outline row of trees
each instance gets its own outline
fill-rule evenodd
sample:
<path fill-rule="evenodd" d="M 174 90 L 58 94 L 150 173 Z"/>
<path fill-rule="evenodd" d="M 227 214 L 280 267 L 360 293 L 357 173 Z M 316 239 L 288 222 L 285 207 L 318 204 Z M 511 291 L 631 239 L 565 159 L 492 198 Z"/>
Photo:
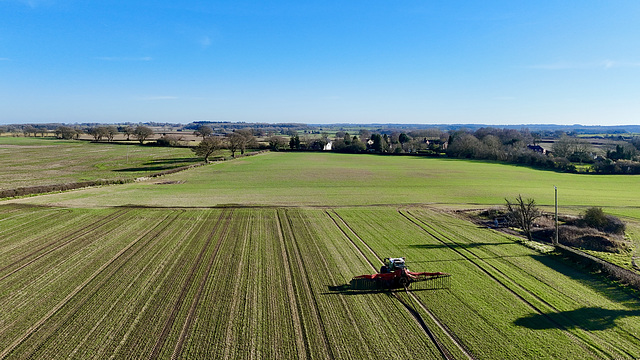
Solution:
<path fill-rule="evenodd" d="M 640 138 L 633 138 L 629 141 L 620 141 L 606 148 L 606 144 L 603 146 L 605 150 L 595 148 L 588 140 L 562 133 L 554 141 L 550 152 L 542 152 L 540 148 L 531 145 L 540 140 L 539 134 L 533 134 L 526 130 L 519 131 L 510 129 L 481 128 L 474 132 L 458 131 L 450 134 L 446 154 L 451 157 L 494 160 L 576 172 L 576 163 L 589 164 L 591 170 L 597 173 L 616 173 L 639 174 L 640 170 L 639 154 L 640 146 Z"/>
<path fill-rule="evenodd" d="M 47 127 L 41 126 L 38 127 L 31 125 L 18 126 L 14 125 L 10 125 L 6 126 L 0 126 L 0 134 L 7 133 L 13 134 L 15 136 L 19 136 L 19 134 L 23 134 L 26 137 L 32 136 L 36 137 L 39 135 L 43 137 L 47 135 L 49 131 Z"/>
<path fill-rule="evenodd" d="M 155 133 L 153 131 L 150 127 L 144 126 L 136 126 L 138 127 L 128 126 L 119 128 L 115 126 L 97 126 L 86 129 L 86 133 L 90 135 L 94 138 L 94 141 L 100 141 L 105 140 L 110 142 L 113 141 L 116 135 L 121 133 L 127 136 L 127 140 L 130 140 L 131 136 L 135 137 L 141 144 Z M 58 126 L 54 132 L 57 138 L 64 139 L 78 139 L 85 131 L 80 128 L 74 128 L 67 126 Z"/>
<path fill-rule="evenodd" d="M 100 141 L 105 140 L 111 142 L 117 134 L 121 133 L 127 136 L 127 141 L 132 136 L 142 143 L 154 134 L 153 130 L 147 126 L 125 126 L 117 127 L 112 125 L 106 126 L 82 127 L 78 126 L 74 127 L 63 125 L 59 125 L 52 131 L 46 126 L 37 127 L 32 125 L 26 125 L 21 128 L 14 126 L 0 126 L 0 134 L 5 133 L 11 133 L 15 135 L 21 133 L 25 136 L 33 136 L 35 137 L 39 135 L 43 137 L 53 132 L 57 138 L 66 140 L 77 139 L 83 134 L 90 134 L 94 139 L 94 141 Z"/>
<path fill-rule="evenodd" d="M 122 133 L 127 136 L 128 141 L 132 135 L 134 137 L 142 144 L 149 138 L 154 135 L 153 131 L 150 127 L 144 126 L 135 126 L 137 127 L 129 126 L 119 128 L 115 126 L 98 126 L 87 129 L 87 133 L 93 137 L 95 141 L 101 141 L 103 138 L 110 142 L 114 139 L 115 135 Z"/>
<path fill-rule="evenodd" d="M 418 153 L 423 152 L 439 153 L 445 147 L 447 137 L 440 131 L 436 129 L 423 130 L 408 132 L 377 133 L 373 133 L 368 130 L 362 129 L 356 136 L 344 131 L 338 131 L 332 140 L 327 132 L 321 133 L 319 137 L 311 137 L 305 134 L 301 136 L 297 134 L 290 137 L 288 145 L 291 150 L 308 150 L 315 151 L 328 149 L 327 145 L 331 143 L 331 150 L 336 152 L 359 153 L 363 152 L 382 153 Z M 280 140 L 278 144 L 283 143 Z"/>
<path fill-rule="evenodd" d="M 292 123 L 281 123 L 277 124 L 257 123 L 232 122 L 224 121 L 216 122 L 206 121 L 198 121 L 183 126 L 183 130 L 192 130 L 197 131 L 204 126 L 211 129 L 215 132 L 222 133 L 230 133 L 236 131 L 251 128 L 255 136 L 264 138 L 279 134 L 282 135 L 292 136 L 300 132 L 311 132 L 314 127 L 306 124 Z"/>
<path fill-rule="evenodd" d="M 331 143 L 331 151 L 357 153 L 365 152 L 380 153 L 410 153 L 440 155 L 445 154 L 450 157 L 499 161 L 573 172 L 577 171 L 576 164 L 588 164 L 594 173 L 617 173 L 640 174 L 640 138 L 636 137 L 626 141 L 620 141 L 604 150 L 595 148 L 588 140 L 558 131 L 552 134 L 556 137 L 549 152 L 538 146 L 543 134 L 537 132 L 533 133 L 526 129 L 517 130 L 483 127 L 474 131 L 460 130 L 445 132 L 435 129 L 424 129 L 406 132 L 374 133 L 362 129 L 357 137 L 339 130 Z M 330 141 L 328 134 L 324 133 L 319 137 L 291 136 L 288 143 L 288 148 L 294 150 L 323 150 Z M 272 137 L 269 141 L 270 147 L 275 150 L 286 149 L 285 141 L 280 137 Z"/>
<path fill-rule="evenodd" d="M 577 171 L 576 164 L 590 164 L 590 171 L 603 174 L 610 173 L 640 174 L 640 137 L 627 138 L 619 137 L 614 144 L 610 138 L 596 150 L 588 140 L 559 131 L 544 134 L 523 129 L 519 130 L 482 127 L 474 131 L 458 130 L 445 132 L 438 129 L 420 129 L 404 132 L 380 129 L 376 133 L 362 128 L 356 135 L 340 130 L 331 138 L 327 132 L 311 131 L 298 132 L 297 124 L 277 128 L 281 135 L 285 131 L 290 135 L 288 139 L 274 132 L 272 128 L 265 126 L 258 129 L 236 128 L 243 124 L 225 124 L 215 128 L 206 124 L 200 124 L 193 133 L 204 140 L 214 136 L 223 137 L 221 146 L 230 149 L 233 155 L 239 150 L 242 154 L 247 149 L 265 145 L 257 143 L 256 137 L 263 137 L 271 150 L 331 150 L 337 152 L 360 153 L 364 152 L 377 153 L 443 155 L 459 158 L 493 160 L 568 171 Z M 86 124 L 73 127 L 61 125 L 55 129 L 56 137 L 63 139 L 78 139 L 81 134 L 89 134 L 96 141 L 113 141 L 116 134 L 124 134 L 128 140 L 134 138 L 143 143 L 154 134 L 150 127 L 127 125 L 123 126 Z M 0 132 L 22 133 L 26 136 L 46 136 L 52 124 L 33 124 L 35 125 L 1 126 Z M 185 146 L 181 136 L 164 135 L 155 142 L 162 146 Z M 555 137 L 550 153 L 535 147 L 543 135 Z M 612 144 L 607 148 L 606 143 Z"/>
<path fill-rule="evenodd" d="M 476 132 L 458 131 L 450 134 L 446 151 L 446 155 L 450 157 L 498 161 L 566 171 L 575 171 L 576 167 L 567 158 L 551 156 L 540 151 L 534 150 L 527 145 L 535 144 L 536 138 L 529 132 L 525 130 L 520 131 L 511 129 L 480 128 Z"/>
<path fill-rule="evenodd" d="M 239 150 L 242 155 L 248 149 L 254 148 L 258 147 L 258 143 L 252 129 L 242 129 L 234 131 L 223 136 L 221 136 L 214 134 L 213 129 L 207 125 L 202 125 L 197 128 L 194 134 L 203 138 L 201 142 L 195 147 L 191 149 L 196 155 L 204 158 L 206 162 L 209 162 L 209 158 L 219 150 L 224 148 L 229 149 L 232 153 L 233 158 Z"/>

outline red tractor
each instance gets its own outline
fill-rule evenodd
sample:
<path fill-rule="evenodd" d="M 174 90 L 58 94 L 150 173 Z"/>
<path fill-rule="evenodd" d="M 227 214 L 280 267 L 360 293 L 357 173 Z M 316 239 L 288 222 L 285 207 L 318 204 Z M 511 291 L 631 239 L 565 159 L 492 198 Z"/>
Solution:
<path fill-rule="evenodd" d="M 449 282 L 450 274 L 439 272 L 434 273 L 426 272 L 410 272 L 405 262 L 405 257 L 400 258 L 385 258 L 379 273 L 368 275 L 362 275 L 354 277 L 351 281 L 350 284 L 352 290 L 370 290 L 385 289 L 408 288 L 414 283 L 421 283 L 421 288 L 428 289 L 436 289 L 449 288 Z"/>

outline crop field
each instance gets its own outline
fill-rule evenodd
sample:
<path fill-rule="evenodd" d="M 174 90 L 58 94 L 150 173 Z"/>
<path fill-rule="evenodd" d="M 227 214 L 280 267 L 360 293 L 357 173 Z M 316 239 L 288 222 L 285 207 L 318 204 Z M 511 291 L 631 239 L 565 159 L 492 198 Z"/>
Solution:
<path fill-rule="evenodd" d="M 504 204 L 504 198 L 519 195 L 535 198 L 538 203 L 550 209 L 554 203 L 554 185 L 558 187 L 561 210 L 597 206 L 640 219 L 640 183 L 635 176 L 567 174 L 489 162 L 417 157 L 404 157 L 326 153 L 271 153 L 216 164 L 166 176 L 162 180 L 180 182 L 170 186 L 156 186 L 153 181 L 118 186 L 118 191 L 105 187 L 22 200 L 22 202 L 36 204 L 53 204 L 72 207 L 96 207 L 129 205 L 152 206 L 191 206 L 208 207 L 227 204 L 239 204 L 257 206 L 337 206 L 413 204 L 443 205 L 449 207 L 487 206 Z"/>
<path fill-rule="evenodd" d="M 635 177 L 571 175 L 492 163 L 409 157 L 362 156 L 316 153 L 269 153 L 193 169 L 147 181 L 0 201 L 0 358 L 93 358 L 352 359 L 406 358 L 443 359 L 577 359 L 640 358 L 640 300 L 637 293 L 577 268 L 556 255 L 545 254 L 522 245 L 514 237 L 475 225 L 455 215 L 450 209 L 497 205 L 518 193 L 535 198 L 545 207 L 553 204 L 553 185 L 559 186 L 563 211 L 576 213 L 588 206 L 599 206 L 630 221 L 628 235 L 638 243 L 640 215 L 638 183 Z M 377 272 L 384 257 L 405 256 L 412 271 L 446 272 L 452 275 L 450 288 L 383 291 L 353 291 L 344 289 L 353 276 Z"/>
<path fill-rule="evenodd" d="M 0 136 L 0 189 L 10 189 L 29 186 L 58 184 L 103 179 L 132 179 L 180 166 L 192 164 L 202 160 L 195 157 L 188 148 L 165 148 L 131 145 L 126 146 L 104 143 L 92 143 L 84 141 L 67 141 L 50 138 L 32 138 Z"/>
<path fill-rule="evenodd" d="M 4 204 L 0 210 L 0 358 L 216 358 L 233 359 L 286 358 L 378 358 L 391 354 L 399 358 L 554 358 L 640 358 L 640 300 L 630 292 L 521 245 L 508 236 L 473 225 L 444 212 L 425 206 L 344 207 L 330 208 L 237 207 L 197 209 L 119 207 L 96 209 L 66 208 Z M 330 287 L 347 284 L 352 276 L 375 272 L 381 258 L 400 254 L 407 257 L 412 271 L 443 271 L 453 274 L 450 290 L 380 291 L 367 292 L 335 291 Z"/>
<path fill-rule="evenodd" d="M 555 185 L 559 188 L 560 213 L 578 214 L 591 206 L 602 207 L 607 213 L 622 217 L 628 222 L 630 240 L 640 249 L 640 232 L 634 230 L 640 227 L 640 183 L 636 176 L 567 174 L 496 163 L 433 158 L 319 153 L 268 153 L 260 155 L 211 165 L 157 179 L 111 187 L 102 187 L 23 199 L 12 200 L 17 203 L 95 208 L 117 206 L 196 207 L 229 206 L 363 206 L 428 204 L 435 207 L 461 209 L 477 207 L 503 206 L 505 197 L 513 198 L 520 194 L 526 198 L 531 197 L 547 211 L 553 211 Z M 631 267 L 631 254 L 614 255 L 611 260 L 626 267 Z"/>

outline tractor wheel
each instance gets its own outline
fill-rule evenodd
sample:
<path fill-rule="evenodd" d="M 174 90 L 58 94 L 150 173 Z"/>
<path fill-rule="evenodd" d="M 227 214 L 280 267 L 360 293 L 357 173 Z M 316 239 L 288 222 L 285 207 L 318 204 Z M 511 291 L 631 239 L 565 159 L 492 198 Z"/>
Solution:
<path fill-rule="evenodd" d="M 402 287 L 407 288 L 409 287 L 410 283 L 409 279 L 406 277 L 402 277 L 399 279 L 399 283 Z"/>

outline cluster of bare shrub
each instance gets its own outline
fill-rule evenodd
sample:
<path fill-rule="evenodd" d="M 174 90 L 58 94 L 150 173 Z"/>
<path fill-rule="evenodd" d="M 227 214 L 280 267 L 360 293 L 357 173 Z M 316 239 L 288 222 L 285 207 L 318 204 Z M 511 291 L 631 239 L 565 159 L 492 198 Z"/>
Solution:
<path fill-rule="evenodd" d="M 599 207 L 588 208 L 580 217 L 571 217 L 565 216 L 560 220 L 563 224 L 558 227 L 558 242 L 565 245 L 584 249 L 617 253 L 629 252 L 632 248 L 632 244 L 624 238 L 626 226 L 624 222 L 617 217 L 607 214 Z M 515 200 L 505 199 L 505 207 L 501 209 L 492 208 L 483 212 L 479 215 L 490 220 L 492 226 L 507 225 L 521 229 L 523 234 L 530 240 L 536 239 L 553 242 L 555 235 L 555 224 L 552 216 L 543 214 L 537 207 L 534 199 L 524 199 L 520 194 Z"/>
<path fill-rule="evenodd" d="M 563 218 L 564 225 L 559 226 L 558 233 L 559 243 L 569 246 L 591 250 L 619 253 L 626 252 L 631 250 L 631 244 L 623 238 L 626 227 L 625 222 L 614 216 L 606 214 L 601 208 L 597 207 L 588 208 L 580 217 L 567 217 Z M 555 230 L 552 226 L 535 231 L 534 236 L 542 239 L 549 240 L 555 236 Z"/>

